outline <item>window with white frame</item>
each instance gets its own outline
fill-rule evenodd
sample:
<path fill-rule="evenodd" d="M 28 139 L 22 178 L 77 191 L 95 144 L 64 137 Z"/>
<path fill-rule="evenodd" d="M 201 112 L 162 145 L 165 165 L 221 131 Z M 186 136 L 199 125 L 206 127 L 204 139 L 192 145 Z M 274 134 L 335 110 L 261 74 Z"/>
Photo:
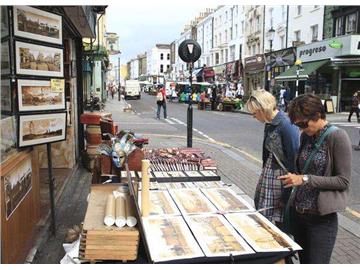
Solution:
<path fill-rule="evenodd" d="M 244 21 L 241 21 L 241 34 L 243 34 L 245 30 L 244 27 Z"/>
<path fill-rule="evenodd" d="M 260 16 L 257 16 L 256 19 L 256 31 L 259 31 L 261 29 L 260 20 Z"/>
<path fill-rule="evenodd" d="M 340 17 L 336 19 L 335 24 L 335 36 L 339 36 L 342 35 L 342 21 L 343 21 L 342 17 Z"/>
<path fill-rule="evenodd" d="M 235 29 L 234 36 L 235 40 L 238 36 L 238 26 L 239 25 L 235 24 Z"/>
<path fill-rule="evenodd" d="M 229 31 L 225 30 L 225 37 L 223 38 L 225 38 L 224 42 L 227 43 L 228 41 L 228 32 Z"/>
<path fill-rule="evenodd" d="M 317 24 L 312 26 L 311 25 L 312 40 L 313 41 L 317 41 L 318 39 L 318 26 Z"/>
<path fill-rule="evenodd" d="M 235 61 L 235 45 L 231 45 L 233 46 L 230 46 L 230 61 Z"/>
<path fill-rule="evenodd" d="M 164 56 L 162 52 L 160 55 L 160 60 L 163 60 Z"/>
<path fill-rule="evenodd" d="M 253 22 L 251 18 L 249 21 L 249 32 L 252 33 L 253 31 Z"/>
<path fill-rule="evenodd" d="M 226 49 L 225 52 L 225 61 L 223 62 L 228 62 L 228 49 Z"/>
<path fill-rule="evenodd" d="M 170 53 L 168 53 L 167 56 L 167 60 L 170 60 Z"/>
<path fill-rule="evenodd" d="M 222 35 L 223 34 L 219 33 L 219 44 L 222 44 Z"/>
<path fill-rule="evenodd" d="M 302 14 L 302 7 L 303 6 L 299 5 L 297 7 L 297 14 L 298 16 Z"/>
<path fill-rule="evenodd" d="M 167 71 L 171 70 L 170 69 L 170 65 L 167 65 Z"/>
<path fill-rule="evenodd" d="M 285 39 L 284 36 L 280 36 L 280 41 L 281 49 L 284 49 L 285 48 L 285 44 L 283 43 L 285 43 Z"/>
<path fill-rule="evenodd" d="M 164 72 L 163 68 L 164 70 L 164 65 L 162 63 L 160 66 L 160 73 L 163 73 Z"/>
<path fill-rule="evenodd" d="M 299 30 L 294 32 L 294 37 L 295 41 L 301 41 L 301 31 Z"/>
<path fill-rule="evenodd" d="M 357 18 L 357 14 L 355 13 L 353 13 L 346 16 L 345 27 L 345 33 L 348 34 L 354 33 L 356 32 Z"/>

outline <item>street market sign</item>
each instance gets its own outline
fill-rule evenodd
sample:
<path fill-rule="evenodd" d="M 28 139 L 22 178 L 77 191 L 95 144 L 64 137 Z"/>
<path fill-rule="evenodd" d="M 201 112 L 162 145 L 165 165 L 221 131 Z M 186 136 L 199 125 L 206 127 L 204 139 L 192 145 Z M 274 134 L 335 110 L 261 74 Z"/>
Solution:
<path fill-rule="evenodd" d="M 300 46 L 297 49 L 297 59 L 301 59 L 302 62 L 307 62 L 333 58 L 345 56 L 360 56 L 360 35 L 349 35 L 345 36 L 333 38 Z"/>

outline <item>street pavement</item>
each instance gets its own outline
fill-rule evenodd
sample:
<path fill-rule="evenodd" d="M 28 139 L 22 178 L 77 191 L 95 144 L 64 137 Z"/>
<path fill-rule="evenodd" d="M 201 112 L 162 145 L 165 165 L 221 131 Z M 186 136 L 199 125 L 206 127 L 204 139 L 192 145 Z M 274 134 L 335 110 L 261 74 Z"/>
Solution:
<path fill-rule="evenodd" d="M 217 161 L 218 169 L 221 179 L 232 187 L 235 191 L 252 204 L 256 185 L 261 169 L 261 150 L 263 131 L 263 125 L 255 121 L 251 116 L 244 114 L 224 112 L 198 111 L 195 105 L 194 116 L 193 147 L 200 147 L 209 155 Z M 118 123 L 120 129 L 132 130 L 149 138 L 148 148 L 171 147 L 186 147 L 187 143 L 186 132 L 186 117 L 187 105 L 175 103 L 168 105 L 168 119 L 163 119 L 162 114 L 160 121 L 155 118 L 156 101 L 154 97 L 143 93 L 140 100 L 119 101 L 110 99 L 106 104 L 105 110 L 112 113 L 114 121 Z M 37 245 L 34 249 L 37 250 L 33 263 L 59 263 L 64 253 L 62 245 L 67 228 L 79 223 L 83 220 L 86 210 L 86 197 L 89 191 L 91 180 L 90 173 L 81 168 L 69 182 L 57 206 L 58 212 L 57 216 L 58 230 L 56 237 L 49 236 L 46 227 L 42 230 Z M 360 263 L 360 218 L 356 216 L 358 212 L 351 208 L 351 212 L 347 211 L 339 215 L 340 226 L 337 239 L 332 258 L 330 263 Z M 122 112 L 127 103 L 132 104 L 134 112 Z M 337 122 L 343 122 L 343 116 L 333 115 Z M 359 203 L 359 198 L 354 198 L 355 205 Z M 357 137 L 352 137 L 353 145 Z M 356 158 L 359 164 L 359 154 Z"/>

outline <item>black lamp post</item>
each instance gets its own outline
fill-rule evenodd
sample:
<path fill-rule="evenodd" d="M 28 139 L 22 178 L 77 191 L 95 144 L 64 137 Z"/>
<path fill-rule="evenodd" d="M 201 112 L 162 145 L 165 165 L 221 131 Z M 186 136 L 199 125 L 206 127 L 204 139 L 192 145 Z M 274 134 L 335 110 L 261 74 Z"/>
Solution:
<path fill-rule="evenodd" d="M 268 32 L 269 40 L 270 50 L 270 54 L 272 51 L 273 41 L 274 40 L 275 32 L 275 31 L 272 26 L 271 27 Z M 268 78 L 269 76 L 267 76 L 268 87 L 268 90 L 270 90 L 270 83 L 269 81 L 271 80 L 272 76 L 272 70 L 271 53 L 269 59 L 270 59 L 270 63 L 268 65 L 268 71 L 266 72 L 270 72 L 270 76 L 270 80 Z"/>

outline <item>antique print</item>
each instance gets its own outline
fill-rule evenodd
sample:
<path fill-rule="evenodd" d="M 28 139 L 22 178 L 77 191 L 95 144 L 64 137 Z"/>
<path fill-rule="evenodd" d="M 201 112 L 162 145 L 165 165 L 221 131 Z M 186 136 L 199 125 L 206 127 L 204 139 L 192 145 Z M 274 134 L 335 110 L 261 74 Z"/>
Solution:
<path fill-rule="evenodd" d="M 163 190 L 165 191 L 151 191 L 150 194 L 150 215 L 180 215 L 180 213 L 173 200 L 170 196 L 168 192 L 169 191 Z M 141 206 L 141 193 L 139 193 L 139 199 L 138 197 L 139 202 L 139 206 Z"/>
<path fill-rule="evenodd" d="M 6 219 L 8 220 L 17 207 L 21 202 L 28 194 L 32 187 L 32 180 L 31 182 L 32 175 L 31 158 L 29 157 L 21 162 L 21 164 L 8 174 L 4 176 L 2 176 L 2 180 L 4 184 L 4 191 L 5 205 Z"/>
<path fill-rule="evenodd" d="M 190 177 L 202 177 L 202 176 L 199 172 L 195 171 L 185 171 L 186 174 Z"/>
<path fill-rule="evenodd" d="M 201 174 L 207 177 L 216 176 L 217 176 L 217 174 L 210 170 L 204 170 L 200 171 Z"/>
<path fill-rule="evenodd" d="M 205 254 L 205 255 L 209 257 L 214 256 L 225 256 L 234 255 L 251 254 L 255 252 L 251 248 L 234 229 L 223 216 L 215 214 L 206 214 L 204 215 L 195 215 L 184 217 L 194 235 Z"/>
<path fill-rule="evenodd" d="M 20 42 L 16 42 L 16 70 L 17 74 L 19 74 L 45 76 L 62 77 L 63 75 L 63 50 L 56 48 L 43 46 L 27 43 Z"/>
<path fill-rule="evenodd" d="M 1 94 L 1 111 L 2 113 L 6 112 L 11 113 L 12 111 L 12 102 L 11 83 L 10 79 L 2 79 L 1 82 L 1 90 L 0 88 Z"/>
<path fill-rule="evenodd" d="M 30 7 L 26 6 L 14 6 L 14 35 L 37 40 L 51 43 L 62 44 L 62 17 L 58 15 L 54 14 Z"/>
<path fill-rule="evenodd" d="M 165 184 L 168 190 L 169 189 L 175 189 L 188 188 L 186 184 L 183 182 L 168 182 L 170 183 L 165 183 Z"/>
<path fill-rule="evenodd" d="M 20 112 L 25 111 L 41 111 L 48 110 L 65 109 L 65 93 L 64 89 L 58 92 L 53 91 L 51 87 L 50 81 L 30 80 L 18 80 L 17 86 L 18 90 L 18 104 Z"/>
<path fill-rule="evenodd" d="M 228 187 L 222 188 L 210 188 L 202 189 L 202 191 L 209 200 L 215 205 L 217 209 L 223 213 L 234 212 L 254 210 L 244 199 L 239 196 L 229 188 Z"/>
<path fill-rule="evenodd" d="M 179 171 L 168 171 L 168 173 L 167 171 L 168 175 L 172 176 L 170 177 L 178 178 L 182 177 L 185 178 L 186 176 L 183 172 Z"/>
<path fill-rule="evenodd" d="M 7 6 L 1 6 L 1 14 L 0 19 L 1 17 L 1 38 L 7 37 L 9 34 L 9 26 L 8 13 Z"/>
<path fill-rule="evenodd" d="M 288 251 L 290 247 L 290 249 L 296 250 L 300 250 L 302 248 L 297 244 L 289 237 L 259 213 L 236 213 L 232 214 L 226 214 L 225 217 L 251 246 L 255 251 L 260 252 L 284 251 Z"/>
<path fill-rule="evenodd" d="M 66 113 L 55 113 L 53 114 L 24 115 L 19 115 L 19 147 L 41 144 L 58 141 L 65 140 L 66 136 Z"/>
<path fill-rule="evenodd" d="M 192 189 L 189 188 L 185 189 L 173 189 L 169 191 L 175 202 L 178 207 L 183 215 L 190 214 L 213 213 L 215 213 L 217 210 L 213 204 L 204 196 L 199 189 Z"/>
<path fill-rule="evenodd" d="M 203 257 L 204 255 L 185 222 L 181 216 L 175 216 L 171 217 L 157 217 L 143 218 L 143 224 L 146 237 L 146 240 L 152 261 L 157 262 Z"/>
<path fill-rule="evenodd" d="M 199 182 L 194 182 L 196 186 L 196 187 L 201 188 L 219 188 L 224 186 L 224 183 L 220 181 L 197 181 Z"/>
<path fill-rule="evenodd" d="M 8 41 L 6 41 L 1 43 L 1 75 L 5 75 L 10 73 L 10 60 L 9 45 Z"/>
<path fill-rule="evenodd" d="M 156 179 L 157 178 L 170 178 L 170 176 L 165 172 L 160 172 L 157 171 L 153 172 L 153 173 Z"/>
<path fill-rule="evenodd" d="M 1 161 L 5 160 L 6 159 L 8 154 L 12 148 L 15 148 L 16 142 L 16 135 L 15 116 L 11 116 L 11 117 L 4 118 L 0 120 L 1 144 Z"/>

